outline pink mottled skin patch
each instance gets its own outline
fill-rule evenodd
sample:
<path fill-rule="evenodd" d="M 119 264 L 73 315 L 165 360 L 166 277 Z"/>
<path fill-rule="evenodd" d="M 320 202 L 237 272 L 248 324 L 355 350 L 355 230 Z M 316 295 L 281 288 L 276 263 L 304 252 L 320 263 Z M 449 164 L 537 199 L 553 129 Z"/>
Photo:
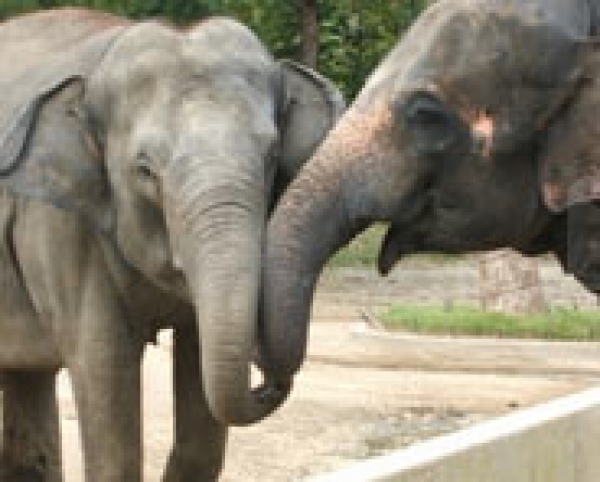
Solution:
<path fill-rule="evenodd" d="M 574 204 L 583 203 L 600 200 L 600 180 L 589 177 L 583 177 L 568 183 L 547 181 L 542 183 L 542 189 L 545 205 L 552 211 L 559 212 Z"/>
<path fill-rule="evenodd" d="M 567 200 L 567 191 L 564 186 L 558 183 L 550 182 L 545 182 L 542 187 L 544 200 L 549 209 L 556 212 L 561 210 L 564 206 Z"/>
<path fill-rule="evenodd" d="M 479 138 L 484 140 L 483 147 L 483 155 L 486 157 L 490 157 L 495 127 L 494 120 L 486 111 L 476 111 L 474 116 L 470 116 L 471 120 L 470 123 L 473 134 Z"/>
<path fill-rule="evenodd" d="M 494 134 L 496 129 L 496 121 L 490 113 L 488 109 L 475 106 L 471 103 L 465 95 L 458 92 L 450 86 L 446 85 L 442 82 L 440 85 L 432 84 L 428 86 L 428 90 L 433 93 L 447 105 L 455 107 L 461 119 L 469 126 L 474 137 L 483 141 L 482 154 L 486 158 L 490 157 L 493 145 Z"/>
<path fill-rule="evenodd" d="M 330 133 L 318 150 L 314 157 L 300 175 L 303 179 L 302 183 L 294 183 L 304 187 L 311 186 L 306 191 L 312 192 L 315 198 L 328 196 L 330 192 L 337 191 L 345 176 L 355 172 L 361 173 L 365 182 L 364 173 L 368 171 L 370 180 L 378 183 L 379 189 L 378 193 L 385 197 L 388 192 L 398 191 L 395 185 L 398 177 L 389 175 L 387 170 L 381 168 L 381 164 L 397 157 L 396 147 L 390 134 L 392 127 L 392 115 L 388 105 L 381 103 L 364 110 L 355 107 L 350 109 Z M 285 196 L 280 205 L 282 209 L 293 209 L 295 217 L 301 218 L 301 214 L 313 208 L 314 198 L 311 203 L 306 202 L 305 190 L 295 191 L 292 186 L 289 194 Z M 327 177 L 328 183 L 321 183 L 322 177 Z M 344 159 L 343 170 L 339 160 Z"/>
<path fill-rule="evenodd" d="M 352 115 L 348 114 L 339 124 L 340 130 L 343 128 L 345 132 L 344 143 L 345 147 L 355 154 L 358 152 L 368 153 L 373 147 L 373 143 L 375 139 L 379 139 L 381 133 L 387 134 L 392 124 L 392 117 L 388 106 L 384 104 L 378 104 L 369 109 L 369 112 L 361 115 Z"/>

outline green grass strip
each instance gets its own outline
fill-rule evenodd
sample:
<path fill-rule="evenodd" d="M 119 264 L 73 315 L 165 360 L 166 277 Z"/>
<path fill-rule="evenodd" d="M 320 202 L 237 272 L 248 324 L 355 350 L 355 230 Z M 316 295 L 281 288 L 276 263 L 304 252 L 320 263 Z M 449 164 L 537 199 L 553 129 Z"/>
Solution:
<path fill-rule="evenodd" d="M 408 305 L 395 305 L 380 317 L 385 326 L 390 329 L 414 332 L 460 336 L 482 336 L 506 338 L 534 338 L 554 340 L 600 340 L 600 313 L 563 308 L 555 308 L 547 313 L 527 315 L 515 315 L 487 312 L 475 308 L 464 306 L 441 307 Z"/>

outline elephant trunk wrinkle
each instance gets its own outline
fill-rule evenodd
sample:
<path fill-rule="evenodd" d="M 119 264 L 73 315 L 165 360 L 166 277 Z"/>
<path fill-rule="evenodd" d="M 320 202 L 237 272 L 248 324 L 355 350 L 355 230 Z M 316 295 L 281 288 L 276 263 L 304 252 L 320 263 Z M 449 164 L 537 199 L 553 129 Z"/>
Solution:
<path fill-rule="evenodd" d="M 168 210 L 169 227 L 173 244 L 189 284 L 198 319 L 201 353 L 199 363 L 202 367 L 202 377 L 209 406 L 215 418 L 228 425 L 246 425 L 266 417 L 283 402 L 289 392 L 290 382 L 280 391 L 274 380 L 266 386 L 251 390 L 250 362 L 256 335 L 256 316 L 258 309 L 263 234 L 266 215 L 266 201 L 261 185 L 251 185 L 247 177 L 236 183 L 231 172 L 217 171 L 214 178 L 204 171 L 202 179 L 197 173 L 187 177 L 178 189 L 171 189 L 172 195 Z"/>
<path fill-rule="evenodd" d="M 359 209 L 350 202 L 352 192 L 358 185 L 347 163 L 343 167 L 337 162 L 340 148 L 344 149 L 337 137 L 345 131 L 340 127 L 324 144 L 306 168 L 292 184 L 282 199 L 268 225 L 263 278 L 263 316 L 260 327 L 260 337 L 262 362 L 280 379 L 291 378 L 299 369 L 305 357 L 308 332 L 308 324 L 315 286 L 322 268 L 333 253 L 366 227 L 368 220 L 367 210 L 372 208 L 364 206 Z M 353 160 L 368 154 L 361 151 L 353 153 Z"/>

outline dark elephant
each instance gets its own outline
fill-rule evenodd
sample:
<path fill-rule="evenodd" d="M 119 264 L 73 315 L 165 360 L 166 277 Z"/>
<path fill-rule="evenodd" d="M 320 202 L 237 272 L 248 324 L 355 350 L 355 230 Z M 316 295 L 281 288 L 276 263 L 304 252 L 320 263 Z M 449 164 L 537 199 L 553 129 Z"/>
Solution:
<path fill-rule="evenodd" d="M 232 20 L 215 18 L 183 31 L 153 21 L 135 24 L 117 17 L 82 10 L 66 9 L 27 15 L 0 24 L 0 175 L 1 279 L 0 368 L 5 374 L 5 412 L 4 471 L 6 480 L 61 480 L 53 376 L 63 366 L 71 375 L 82 430 L 86 481 L 136 482 L 142 478 L 140 365 L 144 346 L 162 327 L 175 327 L 176 440 L 165 481 L 212 480 L 220 471 L 227 424 L 247 424 L 265 417 L 282 402 L 291 387 L 276 384 L 267 372 L 264 386 L 251 390 L 249 370 L 256 334 L 263 237 L 269 206 L 331 127 L 344 106 L 338 90 L 314 72 L 290 62 L 276 62 L 248 29 Z"/>
<path fill-rule="evenodd" d="M 379 269 L 384 274 L 405 254 L 430 251 L 458 253 L 509 246 L 528 254 L 553 250 L 565 259 L 565 216 L 553 216 L 543 205 L 539 180 L 539 158 L 549 127 L 563 112 L 586 80 L 586 66 L 596 47 L 588 40 L 598 27 L 598 3 L 585 0 L 440 0 L 427 9 L 372 75 L 360 94 L 282 198 L 269 224 L 263 287 L 264 295 L 261 334 L 263 358 L 280 380 L 289 380 L 300 367 L 305 355 L 309 314 L 316 281 L 328 257 L 374 221 L 390 224 L 379 255 Z"/>

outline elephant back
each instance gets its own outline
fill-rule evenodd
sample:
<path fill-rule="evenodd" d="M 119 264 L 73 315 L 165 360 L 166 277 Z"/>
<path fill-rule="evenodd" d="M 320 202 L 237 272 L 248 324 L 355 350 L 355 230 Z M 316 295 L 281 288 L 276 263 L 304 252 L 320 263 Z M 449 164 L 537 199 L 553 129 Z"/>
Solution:
<path fill-rule="evenodd" d="M 73 78 L 86 78 L 99 63 L 104 53 L 129 24 L 126 20 L 106 14 L 76 9 L 57 9 L 21 16 L 0 24 L 0 115 L 0 172 L 6 172 L 14 168 L 20 154 L 28 129 L 21 128 L 23 123 L 30 123 L 44 98 Z"/>

